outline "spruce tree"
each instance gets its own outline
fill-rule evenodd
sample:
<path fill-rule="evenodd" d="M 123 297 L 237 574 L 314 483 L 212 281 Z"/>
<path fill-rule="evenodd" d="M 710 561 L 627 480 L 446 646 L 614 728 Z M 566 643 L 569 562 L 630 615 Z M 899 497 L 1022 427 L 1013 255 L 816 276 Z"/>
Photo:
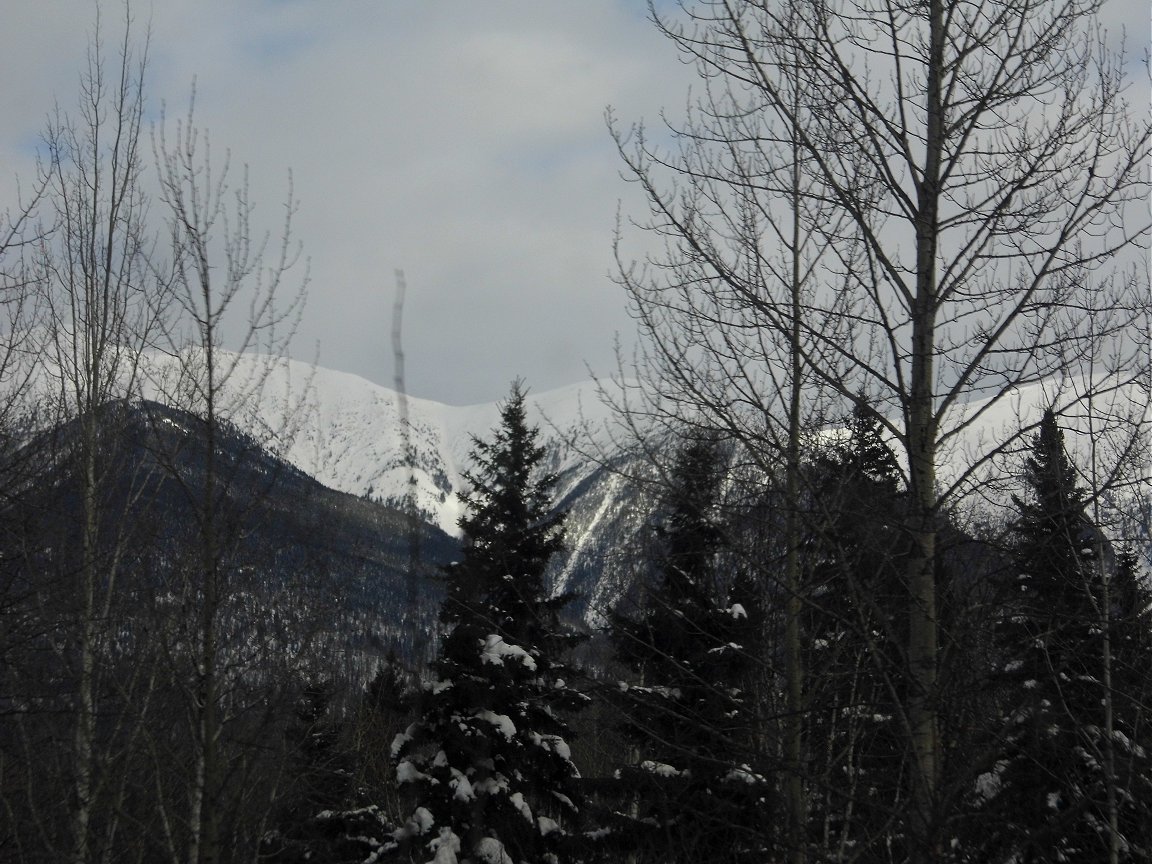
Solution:
<path fill-rule="evenodd" d="M 447 593 L 439 615 L 445 632 L 417 721 L 393 743 L 399 782 L 413 786 L 418 805 L 400 837 L 416 861 L 431 856 L 439 864 L 456 860 L 495 863 L 567 860 L 580 810 L 577 770 L 571 761 L 563 712 L 582 706 L 585 697 L 572 688 L 573 675 L 559 657 L 575 638 L 560 624 L 559 613 L 569 597 L 547 597 L 544 569 L 563 544 L 563 515 L 553 509 L 551 496 L 556 477 L 541 470 L 545 454 L 537 429 L 527 423 L 524 391 L 518 381 L 500 410 L 501 422 L 490 441 L 475 440 L 465 514 L 459 521 L 465 539 L 461 558 L 446 568 Z"/>
<path fill-rule="evenodd" d="M 634 672 L 637 680 L 623 684 L 616 698 L 624 718 L 622 730 L 637 757 L 618 772 L 616 850 L 639 854 L 642 861 L 760 861 L 769 784 L 750 762 L 752 724 L 746 684 L 750 678 L 755 635 L 754 604 L 750 596 L 736 595 L 750 587 L 721 565 L 727 539 L 717 515 L 726 465 L 716 441 L 706 437 L 690 441 L 678 453 L 667 491 L 663 524 L 657 526 L 656 580 L 639 615 L 612 617 L 612 635 L 618 659 Z"/>
<path fill-rule="evenodd" d="M 1110 769 L 1117 792 L 1117 829 L 1122 840 L 1118 845 L 1127 853 L 1122 859 L 1152 861 L 1152 673 L 1152 591 L 1135 550 L 1126 547 L 1119 553 L 1109 589 L 1109 647 L 1111 659 L 1110 687 L 1112 698 L 1113 750 Z"/>
<path fill-rule="evenodd" d="M 1126 697 L 1148 670 L 1147 636 L 1139 631 L 1140 589 L 1124 555 L 1117 567 L 1106 539 L 1086 515 L 1087 492 L 1080 486 L 1053 413 L 1044 415 L 1023 472 L 1029 488 L 1028 500 L 1014 499 L 1018 508 L 1009 597 L 998 628 L 1004 738 L 994 768 L 980 777 L 976 785 L 978 807 L 990 817 L 980 825 L 985 840 L 980 859 L 1031 862 L 1108 860 L 1113 842 L 1122 860 L 1140 860 L 1149 853 L 1150 749 L 1146 707 Z"/>
<path fill-rule="evenodd" d="M 874 411 L 861 403 L 849 418 L 846 440 L 814 459 L 810 471 L 808 567 L 808 595 L 804 619 L 808 757 L 809 767 L 809 839 L 817 857 L 849 855 L 859 861 L 886 861 L 898 851 L 905 833 L 896 820 L 905 756 L 898 698 L 904 685 L 898 673 L 904 634 L 894 613 L 906 591 L 900 579 L 903 539 L 897 523 L 902 504 L 898 465 Z"/>
<path fill-rule="evenodd" d="M 301 690 L 292 720 L 284 731 L 289 745 L 285 779 L 287 790 L 281 802 L 275 828 L 264 833 L 260 840 L 260 860 L 278 864 L 343 864 L 367 859 L 392 845 L 391 830 L 378 806 L 367 804 L 355 781 L 355 766 L 358 756 L 348 739 L 349 723 L 333 707 L 334 688 L 331 682 L 314 676 L 301 679 Z"/>

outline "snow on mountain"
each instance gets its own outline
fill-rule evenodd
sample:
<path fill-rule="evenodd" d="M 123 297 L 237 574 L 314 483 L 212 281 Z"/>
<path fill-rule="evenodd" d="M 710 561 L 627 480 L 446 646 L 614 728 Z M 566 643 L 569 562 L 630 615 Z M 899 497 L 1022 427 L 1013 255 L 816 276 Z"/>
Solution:
<path fill-rule="evenodd" d="M 455 536 L 462 506 L 456 493 L 463 487 L 474 435 L 485 439 L 499 422 L 498 403 L 456 406 L 411 397 L 407 399 L 409 441 L 414 457 L 411 468 L 405 456 L 401 401 L 395 391 L 354 375 L 281 359 L 221 352 L 219 359 L 228 380 L 222 394 L 222 415 L 303 471 L 333 489 L 392 504 L 403 502 L 414 475 L 417 507 L 429 522 Z M 552 570 L 553 591 L 583 590 L 580 612 L 592 621 L 623 591 L 629 568 L 626 546 L 642 534 L 651 506 L 642 490 L 582 452 L 589 449 L 611 458 L 611 411 L 604 406 L 592 381 L 527 396 L 530 420 L 538 424 L 549 446 L 548 468 L 560 476 L 555 499 L 568 513 L 568 553 Z M 1115 392 L 1109 400 L 1097 400 L 1090 411 L 1076 402 L 1077 380 L 1043 382 L 994 401 L 979 398 L 953 408 L 945 428 L 956 429 L 942 448 L 938 483 L 957 484 L 962 497 L 987 509 L 1006 506 L 1031 435 L 1019 436 L 1020 425 L 1038 422 L 1042 410 L 1053 403 L 1061 409 L 1072 459 L 1089 475 L 1094 466 L 1107 466 L 1125 442 L 1122 435 L 1112 440 L 1095 426 L 1104 415 L 1128 412 L 1140 417 L 1148 395 L 1134 385 Z M 195 350 L 178 357 L 156 353 L 147 356 L 141 395 L 197 411 L 196 378 L 187 372 L 198 367 Z M 1130 476 L 1126 496 L 1148 497 L 1147 455 Z M 996 457 L 967 475 L 980 453 Z M 574 444 L 570 433 L 582 427 L 581 445 Z M 49 372 L 40 372 L 41 381 L 51 382 Z"/>
<path fill-rule="evenodd" d="M 399 396 L 392 390 L 357 376 L 291 361 L 228 354 L 236 362 L 231 411 L 236 423 L 264 438 L 283 457 L 330 488 L 395 504 L 405 499 L 411 471 L 405 459 Z M 1018 473 L 1032 436 L 1019 430 L 1037 422 L 1047 406 L 1057 407 L 1070 453 L 1091 488 L 1107 481 L 1118 456 L 1130 442 L 1131 427 L 1116 423 L 1111 434 L 1104 419 L 1123 417 L 1148 424 L 1148 392 L 1130 384 L 1085 402 L 1083 380 L 1068 378 L 1041 382 L 994 398 L 976 398 L 952 407 L 943 428 L 953 430 L 942 444 L 937 479 L 942 489 L 955 485 L 955 497 L 992 518 L 1010 518 L 1011 493 L 1019 491 Z M 594 381 L 528 395 L 529 419 L 538 424 L 550 447 L 548 468 L 559 475 L 556 502 L 568 512 L 568 553 L 551 572 L 553 591 L 581 590 L 580 612 L 591 620 L 615 601 L 628 577 L 627 545 L 642 534 L 651 506 L 641 489 L 587 457 L 588 448 L 611 458 L 614 448 L 609 436 L 613 413 L 601 401 Z M 453 536 L 462 507 L 456 493 L 462 486 L 474 435 L 485 438 L 499 422 L 497 403 L 455 406 L 409 397 L 407 403 L 418 507 L 428 520 Z M 1109 523 L 1116 513 L 1140 512 L 1150 498 L 1148 450 L 1146 440 L 1115 492 L 1109 492 L 1095 517 Z M 1113 525 L 1122 534 L 1143 534 L 1148 527 Z M 578 447 L 569 439 L 576 428 L 584 430 Z"/>
<path fill-rule="evenodd" d="M 400 399 L 395 391 L 352 374 L 282 360 L 271 363 L 265 357 L 239 357 L 227 409 L 233 421 L 263 440 L 279 455 L 330 488 L 392 504 L 402 503 L 414 475 L 417 507 L 427 520 L 455 536 L 462 508 L 457 492 L 463 488 L 474 436 L 486 439 L 499 422 L 499 403 L 456 406 L 411 397 L 407 399 L 409 441 L 414 457 L 411 468 L 406 460 Z M 585 449 L 611 453 L 606 431 L 612 414 L 599 397 L 596 384 L 590 381 L 526 396 L 529 420 L 539 426 L 548 448 L 546 467 L 559 476 L 554 499 L 567 513 L 567 554 L 553 566 L 550 579 L 553 592 L 583 592 L 573 612 L 594 621 L 624 587 L 619 576 L 627 567 L 621 538 L 636 537 L 648 516 L 649 506 L 638 506 L 636 489 L 585 454 Z"/>
<path fill-rule="evenodd" d="M 262 430 L 272 449 L 288 461 L 332 489 L 391 503 L 401 502 L 408 492 L 410 475 L 415 474 L 417 507 L 430 521 L 448 533 L 456 535 L 461 506 L 456 492 L 462 488 L 474 437 L 486 438 L 499 422 L 498 402 L 457 407 L 414 397 L 407 397 L 408 441 L 415 456 L 410 470 L 406 460 L 400 396 L 393 390 L 351 374 L 284 360 L 269 364 L 265 357 L 241 357 L 232 392 L 256 395 L 233 400 L 233 421 L 246 428 Z M 599 422 L 606 414 L 590 382 L 528 396 L 529 420 L 540 426 L 544 438 L 558 437 L 584 420 Z M 564 478 L 560 496 L 588 473 L 575 452 L 559 444 L 551 449 L 551 468 Z"/>

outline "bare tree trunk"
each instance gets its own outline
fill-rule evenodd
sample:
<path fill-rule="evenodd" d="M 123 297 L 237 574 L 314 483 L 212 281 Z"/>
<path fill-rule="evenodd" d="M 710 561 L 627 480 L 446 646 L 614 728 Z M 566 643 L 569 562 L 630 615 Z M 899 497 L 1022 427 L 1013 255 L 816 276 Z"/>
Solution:
<path fill-rule="evenodd" d="M 789 860 L 794 864 L 803 864 L 807 856 L 807 814 L 803 754 L 804 687 L 801 649 L 800 622 L 803 605 L 799 552 L 801 542 L 800 501 L 800 458 L 801 408 L 803 364 L 800 325 L 802 288 L 801 258 L 802 232 L 800 205 L 801 187 L 800 148 L 794 136 L 792 142 L 792 211 L 789 352 L 790 372 L 785 470 L 786 543 L 785 578 L 787 600 L 785 614 L 785 663 L 787 684 L 785 750 L 785 760 L 787 764 L 786 795 L 789 813 Z"/>
<path fill-rule="evenodd" d="M 83 419 L 84 433 L 82 556 L 80 575 L 81 606 L 80 610 L 79 671 L 74 739 L 75 781 L 75 808 L 73 814 L 73 861 L 77 864 L 85 864 L 89 859 L 89 825 L 91 817 L 93 777 L 93 748 L 96 732 L 96 712 L 94 692 L 96 637 L 96 609 L 97 483 L 95 457 L 97 445 L 96 434 L 97 415 L 91 406 Z"/>
<path fill-rule="evenodd" d="M 909 598 L 908 617 L 908 713 L 915 764 L 912 787 L 914 809 L 914 847 L 925 860 L 935 860 L 935 801 L 940 759 L 936 699 L 938 640 L 936 598 L 936 480 L 937 438 L 935 400 L 936 310 L 938 302 L 937 257 L 940 232 L 939 221 L 940 171 L 945 142 L 941 82 L 944 60 L 944 0 L 930 0 L 926 93 L 926 134 L 922 174 L 917 185 L 917 206 L 914 223 L 916 243 L 916 282 L 912 310 L 912 351 L 905 431 L 909 468 L 909 489 L 913 510 L 911 517 L 912 551 L 907 568 Z"/>
<path fill-rule="evenodd" d="M 220 771 L 218 746 L 220 733 L 219 704 L 217 628 L 220 610 L 220 565 L 217 536 L 218 531 L 216 505 L 218 490 L 216 463 L 216 434 L 219 422 L 217 402 L 218 392 L 213 335 L 209 335 L 205 353 L 206 375 L 204 441 L 205 472 L 203 484 L 201 538 L 201 576 L 204 582 L 201 615 L 201 677 L 199 698 L 200 720 L 199 758 L 202 764 L 199 770 L 201 810 L 198 828 L 199 856 L 189 864 L 215 864 L 219 857 L 220 803 L 219 777 Z M 209 310 L 213 301 L 208 280 L 202 279 L 202 301 Z"/>
<path fill-rule="evenodd" d="M 79 559 L 75 566 L 75 676 L 69 858 L 77 864 L 86 864 L 93 856 L 93 820 L 101 772 L 109 769 L 107 755 L 98 751 L 97 727 L 111 619 L 118 613 L 118 581 L 132 521 L 108 511 L 110 431 L 118 421 L 110 406 L 136 393 L 140 360 L 151 328 L 151 310 L 163 306 L 163 287 L 150 279 L 146 269 L 139 149 L 146 47 L 134 56 L 131 13 L 127 11 L 116 63 L 108 65 L 98 19 L 80 89 L 78 116 L 55 114 L 45 135 L 48 157 L 41 167 L 46 202 L 55 212 L 55 230 L 45 234 L 39 248 L 44 305 L 48 315 L 46 360 L 61 397 L 55 422 L 72 422 L 78 427 L 74 442 L 64 448 L 79 488 Z M 127 471 L 125 507 L 135 506 L 142 487 L 140 475 Z M 116 818 L 106 820 L 107 831 L 115 831 Z M 109 789 L 120 785 L 106 777 Z"/>

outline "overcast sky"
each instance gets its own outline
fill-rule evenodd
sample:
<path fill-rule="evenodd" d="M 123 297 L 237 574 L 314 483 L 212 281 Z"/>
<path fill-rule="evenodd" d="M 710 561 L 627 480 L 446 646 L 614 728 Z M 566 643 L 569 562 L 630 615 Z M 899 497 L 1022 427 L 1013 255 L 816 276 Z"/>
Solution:
<path fill-rule="evenodd" d="M 389 341 L 395 268 L 403 268 L 409 283 L 403 330 L 409 392 L 457 405 L 498 399 L 518 374 L 537 392 L 587 378 L 585 362 L 604 372 L 610 368 L 614 333 L 631 331 L 621 291 L 611 282 L 611 238 L 618 200 L 636 193 L 619 178 L 619 165 L 602 116 L 610 104 L 625 118 L 654 118 L 664 104 L 683 105 L 691 74 L 645 19 L 641 0 L 152 0 L 134 4 L 142 31 L 151 19 L 149 98 L 154 108 L 165 100 L 170 114 L 183 113 L 194 76 L 198 122 L 209 130 L 214 150 L 230 148 L 234 162 L 247 162 L 262 224 L 275 230 L 291 168 L 300 209 L 296 228 L 312 267 L 308 305 L 292 354 L 309 360 L 319 343 L 320 364 L 392 385 L 393 363 Z M 5 208 L 12 204 L 13 175 L 32 176 L 31 150 L 54 100 L 71 109 L 94 12 L 93 0 L 4 0 L 0 21 L 0 188 Z M 104 28 L 114 38 L 122 22 L 119 2 L 105 0 Z"/>
<path fill-rule="evenodd" d="M 409 392 L 458 405 L 499 399 L 518 374 L 537 392 L 585 379 L 587 364 L 600 373 L 611 371 L 613 336 L 632 332 L 622 293 L 611 280 L 611 236 L 618 204 L 637 214 L 643 202 L 619 176 L 620 164 L 602 118 L 610 104 L 622 120 L 656 119 L 662 107 L 678 114 L 693 76 L 646 19 L 643 0 L 151 0 L 133 3 L 141 34 L 151 21 L 149 101 L 178 114 L 185 110 L 191 81 L 197 81 L 197 120 L 210 131 L 214 150 L 230 148 L 234 162 L 250 164 L 252 190 L 262 224 L 275 230 L 291 168 L 300 207 L 296 231 L 312 264 L 308 306 L 292 354 L 310 360 L 318 343 L 320 364 L 392 385 L 393 367 L 389 339 L 395 268 L 404 268 L 408 284 L 404 337 Z M 71 109 L 96 6 L 91 0 L 2 0 L 0 39 L 0 207 L 11 207 L 15 176 L 31 177 L 33 147 L 54 100 Z M 1111 12 L 1147 38 L 1147 0 L 1113 0 Z M 118 0 L 104 0 L 105 28 L 115 36 L 123 18 Z"/>

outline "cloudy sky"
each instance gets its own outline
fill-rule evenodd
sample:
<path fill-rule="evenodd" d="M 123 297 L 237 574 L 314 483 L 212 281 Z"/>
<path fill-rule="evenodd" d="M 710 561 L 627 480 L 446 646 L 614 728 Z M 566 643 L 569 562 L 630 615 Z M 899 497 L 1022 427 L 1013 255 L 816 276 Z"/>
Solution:
<path fill-rule="evenodd" d="M 149 100 L 177 115 L 185 110 L 191 82 L 196 79 L 198 122 L 209 130 L 214 149 L 230 148 L 235 163 L 249 163 L 258 221 L 275 231 L 291 168 L 300 208 L 296 231 L 312 264 L 309 302 L 292 354 L 310 360 L 319 344 L 319 363 L 390 385 L 394 376 L 389 338 L 395 268 L 404 269 L 409 287 L 404 323 L 408 391 L 416 395 L 460 405 L 499 399 L 518 374 L 537 392 L 585 379 L 587 369 L 611 371 L 613 336 L 632 331 L 620 289 L 611 282 L 611 237 L 618 205 L 636 214 L 643 206 L 634 188 L 625 183 L 603 117 L 609 104 L 622 120 L 655 119 L 662 107 L 678 114 L 693 76 L 646 19 L 640 0 L 139 0 L 133 4 L 140 32 L 151 26 Z M 0 39 L 0 207 L 11 206 L 16 176 L 31 177 L 31 155 L 53 101 L 70 109 L 94 16 L 94 0 L 3 0 Z M 1113 0 L 1113 12 L 1145 36 L 1148 12 L 1144 0 Z M 105 0 L 105 27 L 111 35 L 121 26 L 121 4 Z"/>
<path fill-rule="evenodd" d="M 639 201 L 619 176 L 619 165 L 603 119 L 609 104 L 624 118 L 654 118 L 663 105 L 683 105 L 691 75 L 646 20 L 639 0 L 152 0 L 133 5 L 141 33 L 151 20 L 150 101 L 180 115 L 195 77 L 197 121 L 209 130 L 214 150 L 230 148 L 234 162 L 248 163 L 259 219 L 275 230 L 291 169 L 299 203 L 298 234 L 312 265 L 308 307 L 291 353 L 309 360 L 319 344 L 320 363 L 391 385 L 394 369 L 389 339 L 395 268 L 403 268 L 409 285 L 404 317 L 407 386 L 412 394 L 458 404 L 495 400 L 518 374 L 537 392 L 587 378 L 586 363 L 603 372 L 610 368 L 614 333 L 630 331 L 622 294 L 611 281 L 611 236 L 619 200 Z M 95 10 L 93 0 L 4 0 L 0 24 L 0 206 L 11 207 L 14 175 L 32 176 L 31 151 L 54 100 L 71 109 Z M 119 2 L 106 0 L 103 26 L 113 37 L 122 23 Z"/>

